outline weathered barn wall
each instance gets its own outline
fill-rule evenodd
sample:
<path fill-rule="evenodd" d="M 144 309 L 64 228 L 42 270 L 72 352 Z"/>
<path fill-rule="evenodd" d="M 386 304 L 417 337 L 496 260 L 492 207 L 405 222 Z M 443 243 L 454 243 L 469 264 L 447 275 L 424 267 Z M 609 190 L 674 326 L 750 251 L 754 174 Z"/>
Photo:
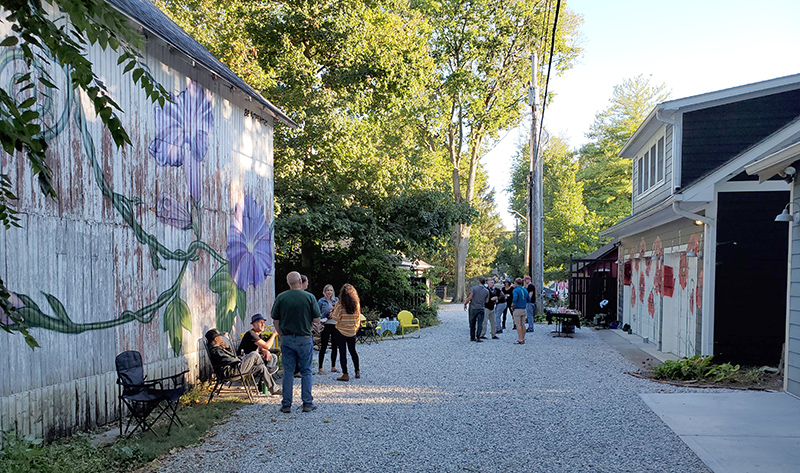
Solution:
<path fill-rule="evenodd" d="M 85 96 L 73 92 L 64 71 L 54 64 L 46 67 L 59 89 L 50 90 L 41 85 L 36 91 L 45 113 L 44 126 L 54 133 L 48 153 L 58 200 L 47 199 L 41 194 L 25 157 L 1 155 L 0 172 L 8 173 L 16 189 L 22 229 L 0 230 L 0 273 L 12 293 L 12 300 L 22 311 L 41 347 L 31 351 L 19 334 L 0 332 L 3 349 L 0 353 L 0 429 L 49 439 L 118 419 L 114 357 L 124 350 L 141 350 L 149 378 L 189 370 L 190 382 L 197 378 L 205 361 L 198 341 L 211 326 L 240 332 L 245 324 L 235 316 L 269 311 L 274 296 L 273 247 L 272 117 L 239 91 L 151 36 L 143 59 L 156 79 L 174 94 L 174 103 L 155 107 L 122 70 L 115 55 L 94 48 L 87 52 L 96 72 L 124 112 L 120 117 L 134 144 L 118 150 Z M 24 63 L 7 54 L 0 61 L 0 82 L 5 90 L 14 91 L 13 76 L 26 70 Z M 0 24 L 2 37 L 9 33 L 8 24 Z"/>
<path fill-rule="evenodd" d="M 622 321 L 630 325 L 633 332 L 658 345 L 659 350 L 681 356 L 692 356 L 699 352 L 700 342 L 698 327 L 701 320 L 703 292 L 702 256 L 689 256 L 703 253 L 703 234 L 700 228 L 682 219 L 670 224 L 621 240 L 620 257 L 622 280 L 621 289 Z"/>

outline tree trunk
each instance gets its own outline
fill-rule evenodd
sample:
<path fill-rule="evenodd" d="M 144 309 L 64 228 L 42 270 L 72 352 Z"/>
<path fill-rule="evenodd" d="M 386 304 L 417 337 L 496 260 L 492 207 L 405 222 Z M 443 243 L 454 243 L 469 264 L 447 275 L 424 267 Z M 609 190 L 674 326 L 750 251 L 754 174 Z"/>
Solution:
<path fill-rule="evenodd" d="M 465 276 L 466 260 L 469 246 L 471 225 L 466 224 L 456 224 L 454 228 L 455 269 L 456 279 L 455 295 L 452 301 L 460 303 L 465 301 L 466 297 L 466 280 Z"/>

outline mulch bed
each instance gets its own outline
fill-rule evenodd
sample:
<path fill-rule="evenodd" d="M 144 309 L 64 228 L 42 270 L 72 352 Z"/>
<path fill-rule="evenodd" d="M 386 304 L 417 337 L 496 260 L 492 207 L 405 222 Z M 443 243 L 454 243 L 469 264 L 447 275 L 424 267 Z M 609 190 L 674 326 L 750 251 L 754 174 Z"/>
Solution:
<path fill-rule="evenodd" d="M 696 380 L 666 380 L 653 378 L 651 371 L 640 371 L 634 372 L 626 371 L 625 373 L 634 377 L 650 380 L 661 384 L 665 384 L 682 387 L 701 388 L 721 388 L 739 390 L 772 391 L 783 392 L 783 376 L 775 373 L 764 373 L 762 380 L 757 383 L 746 385 L 741 383 L 728 381 L 714 382 L 703 382 Z"/>

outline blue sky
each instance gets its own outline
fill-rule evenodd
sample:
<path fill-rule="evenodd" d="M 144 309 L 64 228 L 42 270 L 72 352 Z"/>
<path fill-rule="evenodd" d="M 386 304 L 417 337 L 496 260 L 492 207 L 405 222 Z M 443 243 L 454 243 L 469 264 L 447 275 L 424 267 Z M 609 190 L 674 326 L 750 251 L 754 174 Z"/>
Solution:
<path fill-rule="evenodd" d="M 552 77 L 549 87 L 556 96 L 545 112 L 544 123 L 550 134 L 564 137 L 573 149 L 589 141 L 584 137 L 597 112 L 607 107 L 614 87 L 625 79 L 641 74 L 650 76 L 653 84 L 665 83 L 675 99 L 793 74 L 800 73 L 800 0 L 766 0 L 758 2 L 707 0 L 660 2 L 645 0 L 571 0 L 566 2 L 567 8 L 582 15 L 581 42 L 584 52 L 577 65 L 560 77 Z M 509 131 L 502 140 L 482 161 L 489 174 L 489 182 L 497 191 L 498 210 L 508 228 L 513 227 L 513 217 L 506 211 L 508 198 L 502 189 L 507 187 L 511 158 L 520 142 L 526 140 L 528 121 L 518 129 Z"/>

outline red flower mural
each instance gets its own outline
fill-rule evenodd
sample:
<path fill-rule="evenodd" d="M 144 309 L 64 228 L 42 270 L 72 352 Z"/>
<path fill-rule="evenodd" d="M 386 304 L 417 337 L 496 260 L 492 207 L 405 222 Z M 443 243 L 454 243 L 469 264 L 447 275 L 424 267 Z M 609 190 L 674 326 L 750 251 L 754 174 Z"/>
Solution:
<path fill-rule="evenodd" d="M 649 276 L 651 272 L 652 260 L 652 258 L 649 258 L 649 257 L 645 259 L 645 272 L 647 276 Z"/>
<path fill-rule="evenodd" d="M 688 260 L 686 252 L 682 252 L 680 256 L 679 271 L 679 283 L 682 289 L 685 289 L 687 285 L 689 269 L 688 264 Z"/>
<path fill-rule="evenodd" d="M 692 234 L 688 242 L 686 251 L 693 251 L 696 253 L 698 253 L 700 249 L 699 244 L 699 234 Z"/>
<path fill-rule="evenodd" d="M 655 271 L 653 280 L 654 290 L 657 294 L 661 294 L 663 285 L 663 266 L 657 263 Z"/>
<path fill-rule="evenodd" d="M 648 313 L 650 314 L 651 318 L 653 318 L 655 313 L 655 299 L 653 291 L 651 290 L 648 297 Z"/>
<path fill-rule="evenodd" d="M 693 314 L 694 314 L 695 291 L 693 288 L 690 292 L 689 299 L 690 312 Z"/>
<path fill-rule="evenodd" d="M 660 237 L 656 237 L 656 238 L 653 244 L 653 254 L 656 258 L 658 263 L 659 260 L 660 261 L 663 256 L 663 245 L 661 240 Z"/>
<path fill-rule="evenodd" d="M 630 304 L 631 302 L 631 307 L 635 307 L 636 301 L 636 287 L 635 285 L 631 285 L 631 297 Z"/>
<path fill-rule="evenodd" d="M 703 283 L 703 271 L 701 268 L 698 274 L 698 280 L 696 294 L 696 305 L 699 310 L 702 306 Z"/>
<path fill-rule="evenodd" d="M 640 252 L 639 254 L 640 258 L 644 258 L 647 248 L 646 242 L 644 238 L 644 237 L 641 238 L 640 247 Z"/>
<path fill-rule="evenodd" d="M 645 292 L 645 277 L 643 273 L 640 273 L 639 284 L 639 298 L 641 302 L 644 302 Z"/>

